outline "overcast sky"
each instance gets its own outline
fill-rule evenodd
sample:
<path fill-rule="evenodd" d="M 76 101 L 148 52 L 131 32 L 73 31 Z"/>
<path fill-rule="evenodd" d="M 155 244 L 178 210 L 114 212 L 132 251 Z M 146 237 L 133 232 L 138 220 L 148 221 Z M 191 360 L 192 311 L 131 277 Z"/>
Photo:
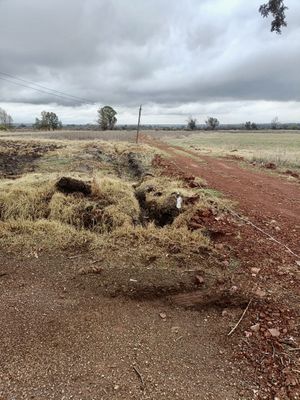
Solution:
<path fill-rule="evenodd" d="M 201 124 L 209 116 L 214 116 L 224 123 L 236 123 L 251 120 L 258 122 L 268 122 L 276 116 L 283 122 L 300 122 L 300 0 L 286 0 L 288 25 L 280 36 L 270 32 L 270 20 L 264 19 L 258 13 L 259 5 L 267 0 L 47 0 L 0 0 L 0 71 L 90 101 L 90 105 L 77 99 L 60 98 L 19 86 L 1 79 L 28 84 L 0 74 L 0 107 L 5 108 L 13 117 L 16 122 L 32 122 L 42 110 L 55 110 L 64 123 L 94 123 L 98 106 L 109 104 L 117 110 L 119 123 L 135 123 L 139 104 L 144 106 L 143 123 L 184 123 L 189 116 L 195 116 Z"/>

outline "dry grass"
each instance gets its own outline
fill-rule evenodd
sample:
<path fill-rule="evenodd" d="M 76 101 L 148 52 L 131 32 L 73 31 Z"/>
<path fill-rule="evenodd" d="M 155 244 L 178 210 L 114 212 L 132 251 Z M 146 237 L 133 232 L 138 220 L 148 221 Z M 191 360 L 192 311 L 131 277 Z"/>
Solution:
<path fill-rule="evenodd" d="M 46 218 L 64 223 L 70 224 L 77 228 L 88 228 L 100 232 L 114 229 L 125 224 L 132 225 L 134 221 L 138 220 L 140 210 L 131 185 L 117 178 L 114 179 L 106 177 L 95 177 L 92 184 L 92 197 L 86 197 L 79 195 L 65 195 L 55 191 L 55 180 L 53 175 L 48 175 L 48 179 L 45 182 L 46 177 L 42 175 L 28 175 L 25 177 L 13 182 L 9 181 L 2 184 L 2 190 L 0 190 L 0 217 L 1 221 L 15 220 L 19 219 L 33 221 Z"/>
<path fill-rule="evenodd" d="M 14 220 L 9 220 L 5 222 L 0 222 L 0 228 L 1 250 L 15 251 L 23 253 L 44 251 L 49 252 L 53 252 L 65 250 L 88 251 L 97 242 L 98 238 L 95 234 L 85 230 L 79 230 L 69 225 L 64 224 L 57 221 L 52 221 L 41 219 L 34 221 L 20 219 Z"/>
<path fill-rule="evenodd" d="M 0 189 L 0 218 L 2 221 L 22 219 L 23 220 L 34 220 L 46 218 L 49 214 L 48 203 L 54 193 L 54 186 L 51 180 L 42 180 L 41 177 L 34 175 L 18 181 L 7 181 L 1 184 Z"/>
<path fill-rule="evenodd" d="M 119 130 L 109 131 L 102 131 L 92 130 L 88 131 L 80 130 L 59 130 L 51 132 L 43 131 L 26 131 L 4 132 L 0 133 L 0 137 L 7 138 L 7 137 L 26 140 L 31 139 L 61 140 L 70 141 L 91 141 L 96 140 L 112 142 L 118 142 L 123 141 L 127 143 L 135 143 L 136 137 L 136 132 L 134 131 Z"/>
<path fill-rule="evenodd" d="M 164 133 L 164 139 L 174 145 L 192 149 L 200 154 L 208 154 L 222 156 L 234 155 L 242 157 L 250 161 L 255 161 L 261 163 L 274 162 L 279 168 L 293 168 L 300 169 L 300 135 L 299 131 L 260 131 L 256 132 L 238 131 L 228 131 L 206 132 L 201 131 L 192 133 L 186 132 Z"/>
<path fill-rule="evenodd" d="M 132 185 L 119 179 L 103 178 L 96 177 L 93 181 L 92 186 L 92 194 L 104 209 L 103 218 L 107 227 L 107 222 L 111 229 L 125 225 L 130 226 L 138 221 L 140 212 L 139 204 L 136 198 Z"/>
<path fill-rule="evenodd" d="M 89 243 L 95 252 L 106 247 L 121 248 L 124 254 L 131 253 L 133 245 L 138 246 L 140 254 L 150 254 L 160 249 L 161 254 L 167 254 L 172 246 L 183 248 L 188 243 L 188 252 L 195 248 L 208 246 L 208 241 L 201 233 L 190 232 L 185 224 L 179 223 L 159 229 L 151 223 L 146 226 L 139 225 L 140 209 L 132 184 L 125 182 L 120 179 L 100 176 L 95 177 L 92 183 L 92 194 L 89 198 L 82 195 L 66 195 L 55 191 L 55 182 L 54 175 L 49 175 L 49 181 L 44 175 L 32 174 L 15 181 L 8 181 L 2 182 L 0 194 L 1 224 L 1 233 L 2 245 L 10 248 L 23 247 L 35 248 L 35 243 L 46 249 L 64 249 L 78 245 L 80 248 Z M 179 191 L 186 199 L 196 194 L 195 190 L 180 188 L 180 183 L 164 177 L 157 177 L 146 181 L 141 184 L 143 188 L 150 183 L 163 192 L 162 196 L 151 199 L 156 208 L 165 207 L 172 193 Z M 183 220 L 183 216 L 191 213 L 195 206 L 185 206 L 178 220 Z M 73 243 L 72 236 L 76 237 Z M 203 198 L 198 201 L 203 202 Z"/>
<path fill-rule="evenodd" d="M 188 227 L 188 220 L 198 208 L 212 207 L 211 197 L 206 190 L 186 188 L 184 182 L 157 175 L 146 177 L 138 183 L 129 173 L 125 173 L 127 156 L 131 152 L 137 155 L 142 164 L 148 168 L 154 154 L 154 150 L 147 147 L 121 143 L 67 142 L 60 148 L 45 154 L 37 161 L 36 173 L 26 174 L 16 180 L 0 179 L 0 249 L 35 256 L 42 252 L 53 253 L 62 251 L 83 254 L 87 257 L 100 259 L 102 267 L 112 271 L 106 277 L 104 282 L 110 282 L 109 286 L 114 287 L 116 280 L 123 291 L 127 291 L 132 272 L 147 288 L 153 284 L 156 288 L 162 286 L 182 289 L 181 284 L 194 286 L 194 274 L 188 280 L 184 270 L 192 269 L 198 270 L 202 268 L 215 275 L 213 264 L 209 262 L 210 241 L 200 230 L 192 232 Z M 64 194 L 56 190 L 55 184 L 62 175 L 90 181 L 93 193 L 88 197 L 81 194 Z M 172 210 L 176 207 L 176 197 L 175 192 L 184 197 L 183 209 L 174 213 L 174 222 L 161 228 L 157 222 L 163 213 Z M 137 199 L 136 193 L 147 192 L 146 207 L 152 208 L 154 218 L 143 219 L 144 210 Z M 189 199 L 196 197 L 196 202 L 189 203 Z M 149 186 L 155 188 L 148 192 Z"/>

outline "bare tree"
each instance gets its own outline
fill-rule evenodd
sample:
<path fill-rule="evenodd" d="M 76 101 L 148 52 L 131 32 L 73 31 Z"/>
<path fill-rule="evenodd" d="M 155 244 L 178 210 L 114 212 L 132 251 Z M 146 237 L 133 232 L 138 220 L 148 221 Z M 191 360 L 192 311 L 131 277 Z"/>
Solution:
<path fill-rule="evenodd" d="M 278 117 L 276 116 L 271 122 L 271 128 L 275 130 L 279 128 L 280 124 Z"/>
<path fill-rule="evenodd" d="M 4 109 L 0 108 L 0 126 L 1 126 L 5 129 L 11 129 L 13 124 L 13 120 L 11 116 L 11 115 L 8 114 Z"/>
<path fill-rule="evenodd" d="M 270 0 L 266 3 L 261 5 L 259 9 L 259 11 L 265 19 L 267 16 L 272 15 L 273 19 L 271 25 L 271 31 L 276 33 L 281 34 L 281 30 L 282 28 L 287 26 L 285 11 L 289 8 L 285 6 L 285 1 L 283 0 Z"/>

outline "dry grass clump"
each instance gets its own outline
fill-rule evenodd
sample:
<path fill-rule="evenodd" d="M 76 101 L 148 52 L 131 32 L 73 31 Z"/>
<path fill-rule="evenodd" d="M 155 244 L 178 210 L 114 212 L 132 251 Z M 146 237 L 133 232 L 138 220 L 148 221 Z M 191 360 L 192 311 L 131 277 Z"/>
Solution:
<path fill-rule="evenodd" d="M 95 208 L 95 203 L 89 200 L 85 197 L 81 195 L 65 195 L 58 192 L 53 195 L 49 204 L 49 219 L 51 220 L 58 221 L 62 223 L 71 225 L 79 229 L 82 228 L 88 227 L 88 214 L 91 214 Z M 90 223 L 92 229 L 92 219 Z"/>
<path fill-rule="evenodd" d="M 0 219 L 4 221 L 12 219 L 36 220 L 38 219 L 47 218 L 49 214 L 49 202 L 54 192 L 54 186 L 49 182 L 31 182 L 27 184 L 26 180 L 12 186 L 6 185 L 0 189 Z"/>
<path fill-rule="evenodd" d="M 154 249 L 158 250 L 161 249 L 173 252 L 174 254 L 180 251 L 185 251 L 185 249 L 189 252 L 200 253 L 198 252 L 209 247 L 209 240 L 202 235 L 200 231 L 191 231 L 186 228 L 188 227 L 175 227 L 171 225 L 161 228 L 157 228 L 153 222 L 144 227 L 140 226 L 129 228 L 123 227 L 115 230 L 111 235 L 111 243 L 117 243 L 119 246 L 121 243 L 140 248 L 144 246 L 149 246 L 152 250 Z"/>
<path fill-rule="evenodd" d="M 133 188 L 128 184 L 118 179 L 103 177 L 104 178 L 96 177 L 92 183 L 92 194 L 89 198 L 80 194 L 66 195 L 59 193 L 55 193 L 52 198 L 49 205 L 50 213 L 48 218 L 75 226 L 77 228 L 85 228 L 100 233 L 109 232 L 122 225 L 131 226 L 138 221 L 140 211 L 138 202 L 134 195 Z"/>
<path fill-rule="evenodd" d="M 131 226 L 139 221 L 140 209 L 139 204 L 135 196 L 133 186 L 119 179 L 105 177 L 101 179 L 100 177 L 93 179 L 92 186 L 92 197 L 96 199 L 98 204 L 100 204 L 103 210 L 102 217 L 105 226 L 111 230 L 124 225 Z"/>
<path fill-rule="evenodd" d="M 47 251 L 70 250 L 83 251 L 88 250 L 92 247 L 96 247 L 95 245 L 97 241 L 100 241 L 100 238 L 91 232 L 84 230 L 78 230 L 73 227 L 57 221 L 41 220 L 34 221 L 18 219 L 19 220 L 11 220 L 4 222 L 0 222 L 0 247 L 4 250 Z"/>
<path fill-rule="evenodd" d="M 79 193 L 66 195 L 56 191 L 54 176 L 50 175 L 48 181 L 43 180 L 43 176 L 34 175 L 29 178 L 28 174 L 27 177 L 14 182 L 13 184 L 7 182 L 1 185 L 0 196 L 0 220 L 5 221 L 16 220 L 20 219 L 24 221 L 28 220 L 33 221 L 41 219 L 47 219 L 57 221 L 74 226 L 79 229 L 84 228 L 101 233 L 109 231 L 124 225 L 130 226 L 138 222 L 140 211 L 139 205 L 131 185 L 117 178 L 99 177 L 95 178 L 92 183 L 92 195 L 86 197 Z"/>

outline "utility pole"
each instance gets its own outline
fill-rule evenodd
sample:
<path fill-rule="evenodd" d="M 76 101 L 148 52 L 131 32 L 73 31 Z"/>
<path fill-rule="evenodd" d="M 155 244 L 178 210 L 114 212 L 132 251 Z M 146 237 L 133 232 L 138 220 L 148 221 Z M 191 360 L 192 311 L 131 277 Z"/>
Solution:
<path fill-rule="evenodd" d="M 138 145 L 139 140 L 140 126 L 141 117 L 142 109 L 142 104 L 139 109 L 138 123 L 137 128 L 136 142 Z"/>

